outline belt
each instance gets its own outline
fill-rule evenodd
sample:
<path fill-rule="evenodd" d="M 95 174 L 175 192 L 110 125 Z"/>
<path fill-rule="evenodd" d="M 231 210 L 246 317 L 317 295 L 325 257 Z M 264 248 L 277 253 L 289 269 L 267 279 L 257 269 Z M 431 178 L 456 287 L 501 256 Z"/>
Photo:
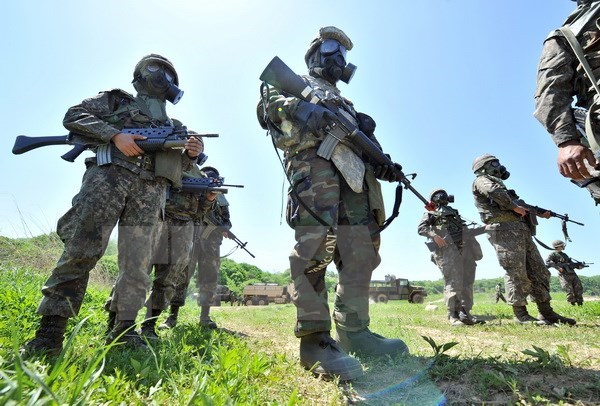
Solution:
<path fill-rule="evenodd" d="M 111 153 L 112 157 L 120 159 L 128 162 L 138 167 L 143 170 L 149 171 L 153 171 L 155 166 L 155 159 L 154 154 L 145 154 L 133 157 L 125 156 L 120 150 L 114 146 L 111 146 Z"/>

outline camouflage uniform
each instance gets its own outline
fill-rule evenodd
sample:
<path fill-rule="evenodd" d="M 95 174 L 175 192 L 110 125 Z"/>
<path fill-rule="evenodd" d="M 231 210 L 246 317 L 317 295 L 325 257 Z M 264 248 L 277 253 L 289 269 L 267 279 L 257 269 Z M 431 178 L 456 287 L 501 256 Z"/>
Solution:
<path fill-rule="evenodd" d="M 576 141 L 589 148 L 587 140 L 578 132 L 572 110 L 573 98 L 576 97 L 576 106 L 588 109 L 592 108 L 594 98 L 598 96 L 584 73 L 583 69 L 573 51 L 561 32 L 557 30 L 550 33 L 544 43 L 538 67 L 537 82 L 537 87 L 535 95 L 535 110 L 534 115 L 551 135 L 552 139 L 557 146 L 568 141 Z M 600 48 L 600 30 L 599 26 L 600 18 L 600 10 L 597 3 L 593 6 L 596 12 L 586 16 L 581 11 L 586 10 L 589 6 L 581 6 L 565 21 L 565 25 L 570 24 L 576 24 L 571 27 L 583 50 L 597 80 L 600 78 L 600 60 L 596 55 Z M 596 203 L 600 203 L 600 182 L 597 178 L 593 178 L 578 185 L 587 187 Z M 595 134 L 600 134 L 597 121 L 592 126 Z"/>
<path fill-rule="evenodd" d="M 192 250 L 194 242 L 194 220 L 198 215 L 206 212 L 211 207 L 212 203 L 199 194 L 177 191 L 172 189 L 169 194 L 166 205 L 166 220 L 163 227 L 161 246 L 157 253 L 154 264 L 154 278 L 152 290 L 146 304 L 149 309 L 163 310 L 168 307 L 176 291 L 175 286 L 179 281 L 187 277 L 187 268 L 192 257 Z M 191 170 L 184 173 L 184 177 L 196 178 L 204 176 L 195 165 Z"/>
<path fill-rule="evenodd" d="M 418 227 L 419 235 L 430 237 L 437 235 L 445 239 L 448 245 L 444 247 L 438 247 L 432 255 L 432 260 L 439 268 L 442 273 L 445 282 L 444 295 L 449 316 L 458 315 L 461 311 L 469 315 L 473 305 L 473 286 L 475 278 L 476 261 L 482 258 L 481 248 L 473 236 L 463 238 L 463 230 L 466 226 L 457 210 L 446 205 L 437 207 L 436 212 L 426 212 Z"/>
<path fill-rule="evenodd" d="M 551 298 L 549 292 L 550 274 L 532 238 L 532 233 L 522 218 L 511 209 L 517 207 L 503 182 L 500 178 L 485 174 L 479 174 L 473 184 L 473 192 L 476 206 L 486 227 L 486 231 L 490 242 L 496 251 L 499 262 L 506 272 L 504 277 L 507 295 L 507 303 L 514 306 L 525 306 L 527 302 L 527 296 L 531 295 L 536 303 L 548 302 Z"/>
<path fill-rule="evenodd" d="M 193 252 L 188 263 L 184 274 L 185 278 L 179 279 L 175 287 L 175 294 L 170 304 L 176 306 L 184 306 L 188 287 L 192 277 L 196 272 L 196 283 L 199 294 L 197 300 L 198 306 L 210 306 L 216 291 L 220 266 L 220 249 L 223 239 L 223 232 L 231 228 L 229 205 L 225 197 L 221 193 L 209 210 L 201 217 L 197 217 L 193 241 Z"/>
<path fill-rule="evenodd" d="M 285 152 L 285 167 L 291 186 L 288 194 L 287 223 L 295 232 L 296 245 L 290 256 L 290 268 L 295 287 L 294 302 L 297 308 L 296 336 L 301 337 L 315 332 L 332 330 L 325 282 L 325 275 L 328 264 L 333 261 L 339 271 L 339 280 L 334 307 L 334 318 L 337 328 L 348 331 L 358 331 L 369 326 L 369 284 L 372 272 L 381 261 L 378 253 L 380 242 L 379 234 L 374 234 L 384 217 L 380 186 L 373 173 L 373 169 L 359 151 L 351 145 L 346 146 L 365 164 L 364 173 L 358 176 L 360 190 L 356 192 L 349 185 L 341 170 L 332 162 L 317 155 L 317 149 L 323 139 L 322 132 L 314 132 L 294 122 L 295 111 L 300 99 L 279 94 L 275 89 L 269 89 L 267 110 L 268 118 L 278 126 L 272 133 L 277 147 Z M 309 76 L 302 77 L 320 96 L 335 101 L 348 119 L 360 126 L 353 104 L 341 96 L 339 89 L 325 80 Z M 365 129 L 365 133 L 376 143 L 373 133 Z"/>
<path fill-rule="evenodd" d="M 553 267 L 559 271 L 558 275 L 562 288 L 567 292 L 567 301 L 573 305 L 583 303 L 583 287 L 579 277 L 578 276 L 575 271 L 576 264 L 571 259 L 568 255 L 560 251 L 554 251 L 546 258 L 546 266 Z"/>
<path fill-rule="evenodd" d="M 498 303 L 499 300 L 501 300 L 506 303 L 506 299 L 503 294 L 503 291 L 501 283 L 498 283 L 495 288 L 496 294 L 495 298 L 495 302 Z"/>
<path fill-rule="evenodd" d="M 139 157 L 127 157 L 111 146 L 112 163 L 100 166 L 96 164 L 96 158 L 86 158 L 86 169 L 80 191 L 73 200 L 73 206 L 58 222 L 57 232 L 65 244 L 64 252 L 42 290 L 44 296 L 38 308 L 38 313 L 47 316 L 71 317 L 78 314 L 87 285 L 90 271 L 104 253 L 112 230 L 118 222 L 119 274 L 116 281 L 111 310 L 118 313 L 119 320 L 134 320 L 138 311 L 143 305 L 149 285 L 148 271 L 156 242 L 160 222 L 163 217 L 167 182 L 163 177 L 155 176 L 154 167 L 156 157 L 162 153 L 149 153 Z M 166 117 L 154 118 L 141 97 L 134 97 L 118 88 L 85 100 L 80 104 L 69 109 L 62 124 L 70 131 L 106 143 L 123 128 L 132 128 L 173 125 L 173 121 Z M 178 164 L 186 166 L 192 163 L 183 153 Z"/>

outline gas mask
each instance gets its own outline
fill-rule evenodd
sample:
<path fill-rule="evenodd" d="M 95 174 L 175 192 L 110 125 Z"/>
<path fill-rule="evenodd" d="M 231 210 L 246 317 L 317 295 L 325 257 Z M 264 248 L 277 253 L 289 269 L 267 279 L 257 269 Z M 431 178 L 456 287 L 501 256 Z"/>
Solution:
<path fill-rule="evenodd" d="M 438 192 L 433 195 L 431 199 L 436 205 L 442 207 L 454 202 L 454 197 L 453 195 L 449 195 L 445 192 Z"/>
<path fill-rule="evenodd" d="M 495 160 L 488 162 L 485 166 L 485 172 L 490 175 L 497 177 L 503 180 L 507 180 L 509 178 L 510 174 L 504 166 L 500 164 L 499 160 Z"/>
<path fill-rule="evenodd" d="M 346 56 L 347 52 L 346 48 L 337 41 L 332 39 L 326 39 L 321 44 L 313 57 L 314 59 L 311 69 L 315 74 L 334 84 L 339 80 L 349 83 L 358 67 L 350 63 L 346 63 Z"/>
<path fill-rule="evenodd" d="M 173 104 L 177 104 L 183 95 L 183 91 L 179 89 L 175 81 L 175 77 L 173 73 L 158 63 L 148 63 L 140 73 L 140 75 L 134 79 L 134 87 L 141 93 L 147 94 L 148 96 L 157 98 L 167 100 Z"/>

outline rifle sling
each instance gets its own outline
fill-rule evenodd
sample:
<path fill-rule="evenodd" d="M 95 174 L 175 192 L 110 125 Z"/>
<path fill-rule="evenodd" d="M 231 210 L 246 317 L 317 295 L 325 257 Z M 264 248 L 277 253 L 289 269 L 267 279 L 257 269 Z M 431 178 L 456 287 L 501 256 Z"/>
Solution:
<path fill-rule="evenodd" d="M 541 241 L 535 236 L 533 236 L 534 239 L 539 245 L 548 250 L 554 251 L 554 248 L 552 248 L 547 245 Z"/>

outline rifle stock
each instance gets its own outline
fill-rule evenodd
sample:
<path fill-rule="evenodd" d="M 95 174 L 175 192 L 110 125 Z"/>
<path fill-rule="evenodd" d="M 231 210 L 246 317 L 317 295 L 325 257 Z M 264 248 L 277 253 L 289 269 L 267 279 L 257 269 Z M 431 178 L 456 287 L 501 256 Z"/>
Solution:
<path fill-rule="evenodd" d="M 331 122 L 329 130 L 333 133 L 333 137 L 338 140 L 346 138 L 356 145 L 375 163 L 379 165 L 388 165 L 392 167 L 395 174 L 400 180 L 401 183 L 423 202 L 428 210 L 432 207 L 432 203 L 423 196 L 412 186 L 410 181 L 402 171 L 397 167 L 393 161 L 356 126 L 342 115 L 337 113 L 338 108 L 333 104 L 319 98 L 312 87 L 306 84 L 303 79 L 291 70 L 280 58 L 276 56 L 271 61 L 264 70 L 259 79 L 287 93 L 304 101 L 315 104 L 319 104 L 328 109 L 335 115 L 335 119 Z"/>

